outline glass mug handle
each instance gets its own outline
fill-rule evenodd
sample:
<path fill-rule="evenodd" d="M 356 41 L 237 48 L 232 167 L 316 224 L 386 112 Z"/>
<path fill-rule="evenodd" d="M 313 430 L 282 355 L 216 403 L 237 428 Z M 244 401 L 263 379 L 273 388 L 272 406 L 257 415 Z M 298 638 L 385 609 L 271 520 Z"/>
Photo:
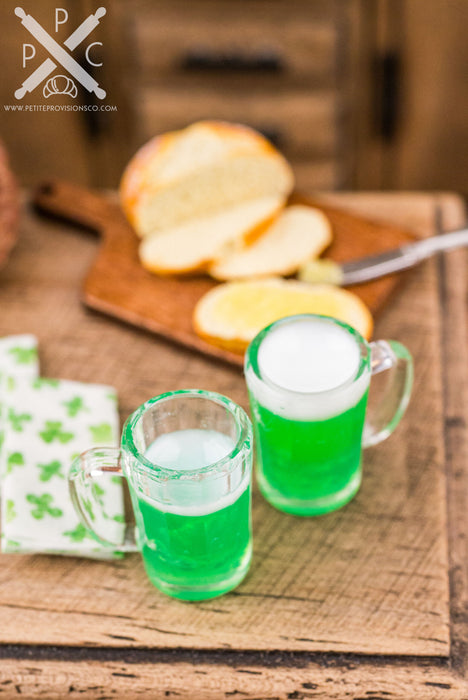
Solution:
<path fill-rule="evenodd" d="M 394 431 L 401 419 L 409 402 L 413 381 L 413 364 L 411 355 L 405 346 L 396 341 L 381 340 L 370 343 L 371 355 L 371 372 L 372 376 L 385 372 L 389 372 L 387 384 L 376 401 L 372 396 L 372 381 L 371 385 L 371 396 L 366 415 L 363 437 L 363 447 L 366 448 L 378 444 L 387 438 Z"/>
<path fill-rule="evenodd" d="M 98 531 L 97 520 L 108 523 L 109 519 L 105 512 L 102 502 L 99 498 L 101 491 L 96 488 L 99 477 L 111 476 L 125 479 L 121 465 L 121 448 L 99 447 L 87 450 L 77 457 L 72 464 L 69 474 L 69 485 L 70 495 L 76 512 L 81 522 L 101 545 L 123 552 L 133 552 L 138 551 L 135 536 L 135 524 L 124 522 L 119 528 L 113 520 L 114 529 L 119 530 L 121 537 L 115 537 Z M 122 504 L 124 507 L 124 501 L 122 497 Z"/>

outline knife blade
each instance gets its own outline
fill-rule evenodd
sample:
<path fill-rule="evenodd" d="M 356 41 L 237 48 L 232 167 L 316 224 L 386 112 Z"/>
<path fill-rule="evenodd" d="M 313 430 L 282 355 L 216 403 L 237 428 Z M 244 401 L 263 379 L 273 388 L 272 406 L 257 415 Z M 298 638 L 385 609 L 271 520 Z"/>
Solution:
<path fill-rule="evenodd" d="M 468 246 L 468 227 L 410 243 L 392 250 L 358 259 L 342 264 L 335 263 L 329 260 L 319 260 L 311 261 L 301 268 L 298 275 L 299 279 L 312 283 L 327 282 L 344 286 L 349 286 L 366 282 L 410 268 L 440 252 L 451 250 Z"/>

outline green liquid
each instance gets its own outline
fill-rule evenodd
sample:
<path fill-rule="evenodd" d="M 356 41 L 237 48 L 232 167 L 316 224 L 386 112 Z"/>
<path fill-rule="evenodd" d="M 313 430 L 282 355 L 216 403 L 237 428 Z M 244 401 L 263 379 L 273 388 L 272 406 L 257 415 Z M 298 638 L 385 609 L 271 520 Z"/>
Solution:
<path fill-rule="evenodd" d="M 203 429 L 186 429 L 160 435 L 146 450 L 146 457 L 154 464 L 174 472 L 176 479 L 149 482 L 144 489 L 145 497 L 131 486 L 131 492 L 137 523 L 139 545 L 147 573 L 152 583 L 165 593 L 186 600 L 200 600 L 220 595 L 234 588 L 245 576 L 251 560 L 250 469 L 245 473 L 240 463 L 229 473 L 215 473 L 200 479 L 184 478 L 184 472 L 201 469 L 220 460 L 229 454 L 235 445 L 232 438 L 215 430 Z"/>
<path fill-rule="evenodd" d="M 271 504 L 283 511 L 298 515 L 316 515 L 335 510 L 351 500 L 359 488 L 361 480 L 361 443 L 368 392 L 367 390 L 357 404 L 343 413 L 324 420 L 305 421 L 293 420 L 277 415 L 258 403 L 254 397 L 250 396 L 252 410 L 255 417 L 254 425 L 257 454 L 257 476 L 261 492 Z"/>
<path fill-rule="evenodd" d="M 138 530 L 145 533 L 141 546 L 145 568 L 152 583 L 167 594 L 186 600 L 201 600 L 223 594 L 235 587 L 244 577 L 248 569 L 251 557 L 250 500 L 250 484 L 232 504 L 213 512 L 199 515 L 186 515 L 162 511 L 141 498 L 137 499 L 139 516 Z"/>

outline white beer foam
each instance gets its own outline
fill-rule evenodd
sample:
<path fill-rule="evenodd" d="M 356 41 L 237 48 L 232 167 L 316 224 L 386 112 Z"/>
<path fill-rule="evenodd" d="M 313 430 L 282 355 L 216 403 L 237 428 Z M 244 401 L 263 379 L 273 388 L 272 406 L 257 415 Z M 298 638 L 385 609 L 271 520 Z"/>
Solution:
<path fill-rule="evenodd" d="M 360 348 L 351 335 L 341 327 L 329 322 L 316 319 L 302 319 L 280 325 L 268 333 L 261 344 L 258 354 L 258 363 L 261 375 L 281 387 L 290 391 L 305 393 L 328 391 L 341 385 L 357 374 L 360 361 Z"/>
<path fill-rule="evenodd" d="M 146 459 L 156 465 L 165 469 L 180 471 L 188 471 L 203 468 L 220 460 L 228 455 L 234 447 L 235 443 L 232 437 L 216 430 L 204 429 L 185 429 L 159 435 L 148 447 L 145 452 Z"/>
<path fill-rule="evenodd" d="M 204 516 L 221 510 L 231 505 L 239 499 L 250 484 L 250 475 L 248 472 L 236 489 L 229 493 L 224 493 L 229 486 L 227 475 L 223 475 L 224 483 L 206 480 L 203 488 L 198 488 L 198 500 L 202 500 L 201 504 L 187 503 L 188 491 L 182 497 L 181 490 L 175 487 L 175 482 L 167 482 L 163 485 L 152 484 L 149 494 L 143 493 L 138 489 L 138 497 L 144 500 L 152 507 L 162 512 L 185 516 Z M 192 488 L 190 494 L 190 500 L 195 500 Z M 176 497 L 178 502 L 173 502 Z M 172 498 L 172 502 L 166 502 Z"/>
<path fill-rule="evenodd" d="M 184 478 L 183 472 L 202 468 L 214 463 L 227 456 L 235 446 L 235 441 L 229 436 L 214 430 L 188 429 L 160 435 L 146 450 L 145 457 L 157 466 L 183 473 L 180 479 L 155 480 L 147 479 L 145 485 L 145 494 L 138 488 L 138 495 L 143 498 L 152 506 L 163 512 L 188 516 L 201 516 L 220 510 L 232 504 L 240 497 L 247 487 L 250 479 L 249 470 L 244 475 L 240 464 L 232 470 L 230 464 L 227 471 L 213 474 L 207 474 L 196 480 L 190 477 Z M 236 456 L 236 460 L 241 460 L 242 456 Z"/>
<path fill-rule="evenodd" d="M 323 420 L 339 414 L 356 405 L 368 386 L 370 376 L 367 370 L 355 381 L 360 365 L 360 348 L 358 342 L 344 329 L 324 319 L 307 319 L 301 318 L 278 326 L 267 334 L 258 351 L 258 366 L 261 379 L 256 376 L 252 368 L 247 371 L 246 378 L 250 390 L 259 403 L 277 415 L 296 420 Z"/>

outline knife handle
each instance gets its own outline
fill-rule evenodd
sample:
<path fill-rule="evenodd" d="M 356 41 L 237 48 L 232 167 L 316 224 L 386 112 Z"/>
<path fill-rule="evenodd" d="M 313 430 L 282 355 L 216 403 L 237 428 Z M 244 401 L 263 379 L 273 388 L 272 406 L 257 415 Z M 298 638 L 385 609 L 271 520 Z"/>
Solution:
<path fill-rule="evenodd" d="M 468 246 L 468 228 L 445 233 L 415 242 L 402 247 L 403 254 L 415 255 L 420 260 L 426 259 L 436 253 L 455 249 Z"/>

